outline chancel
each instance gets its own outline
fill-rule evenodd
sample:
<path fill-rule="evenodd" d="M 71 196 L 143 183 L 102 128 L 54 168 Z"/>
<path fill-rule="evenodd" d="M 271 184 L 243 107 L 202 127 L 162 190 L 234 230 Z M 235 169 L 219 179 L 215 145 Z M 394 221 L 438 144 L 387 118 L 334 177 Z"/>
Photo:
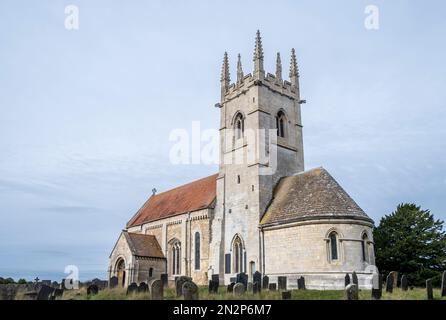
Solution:
<path fill-rule="evenodd" d="M 256 34 L 253 61 L 253 72 L 245 75 L 240 54 L 238 58 L 235 83 L 231 83 L 228 53 L 224 54 L 221 76 L 221 98 L 217 106 L 220 113 L 220 158 L 245 156 L 252 142 L 258 150 L 260 141 L 250 141 L 246 136 L 247 130 L 274 130 L 278 136 L 272 141 L 277 149 L 277 162 L 272 174 L 263 174 L 269 163 L 257 162 L 246 164 L 220 162 L 218 173 L 158 194 L 155 189 L 151 196 L 127 223 L 110 255 L 109 278 L 117 277 L 119 285 L 127 286 L 131 283 L 147 282 L 164 274 L 172 281 L 179 276 L 190 276 L 196 284 L 205 285 L 215 275 L 221 284 L 228 284 L 240 273 L 246 273 L 250 283 L 256 271 L 273 283 L 286 276 L 288 288 L 297 288 L 299 279 L 304 278 L 306 289 L 344 289 L 345 273 L 357 275 L 360 288 L 371 288 L 374 262 L 373 222 L 324 168 L 316 168 L 306 171 L 304 166 L 303 131 L 299 77 L 299 72 L 295 50 L 291 49 L 288 81 L 283 78 L 282 59 L 279 53 L 275 54 L 276 70 L 274 74 L 265 72 L 263 46 L 260 33 Z M 223 133 L 232 128 L 233 137 Z"/>

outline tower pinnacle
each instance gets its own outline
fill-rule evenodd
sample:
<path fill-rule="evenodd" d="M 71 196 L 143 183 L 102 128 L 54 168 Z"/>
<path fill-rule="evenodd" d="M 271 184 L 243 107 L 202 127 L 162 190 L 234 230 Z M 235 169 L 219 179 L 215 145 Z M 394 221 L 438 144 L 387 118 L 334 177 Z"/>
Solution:
<path fill-rule="evenodd" d="M 230 85 L 230 77 L 229 68 L 228 55 L 226 51 L 224 54 L 224 55 L 221 73 L 221 80 L 220 78 L 221 84 L 221 94 L 222 100 Z"/>
<path fill-rule="evenodd" d="M 299 73 L 298 69 L 296 56 L 294 47 L 291 51 L 290 72 L 290 75 L 289 75 L 291 83 L 293 87 L 298 87 L 298 81 Z"/>
<path fill-rule="evenodd" d="M 279 51 L 277 54 L 276 63 L 276 79 L 278 82 L 282 82 L 282 66 L 281 59 Z"/>
<path fill-rule="evenodd" d="M 237 84 L 240 84 L 243 80 L 244 74 L 242 69 L 241 56 L 242 55 L 238 54 L 237 69 Z"/>
<path fill-rule="evenodd" d="M 264 59 L 263 51 L 262 42 L 259 29 L 258 31 L 257 29 L 256 37 L 254 54 L 253 58 L 254 64 L 254 76 L 258 78 L 263 78 L 264 74 L 263 57 Z"/>

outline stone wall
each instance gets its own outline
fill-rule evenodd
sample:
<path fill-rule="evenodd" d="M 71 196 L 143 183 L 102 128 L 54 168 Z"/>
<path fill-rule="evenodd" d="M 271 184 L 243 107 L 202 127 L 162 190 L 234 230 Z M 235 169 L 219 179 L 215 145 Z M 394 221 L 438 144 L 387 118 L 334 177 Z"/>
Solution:
<path fill-rule="evenodd" d="M 291 284 L 297 285 L 297 277 L 305 276 L 308 289 L 340 289 L 344 287 L 344 277 L 346 273 L 357 272 L 361 288 L 371 288 L 371 271 L 370 266 L 375 264 L 372 229 L 371 223 L 355 220 L 316 220 L 297 223 L 274 229 L 264 229 L 264 249 L 265 273 L 273 280 L 280 275 L 289 276 Z M 338 261 L 331 261 L 328 236 L 331 231 L 335 231 L 339 234 L 338 243 Z M 363 232 L 367 233 L 369 241 L 367 261 L 363 261 L 361 243 Z"/>

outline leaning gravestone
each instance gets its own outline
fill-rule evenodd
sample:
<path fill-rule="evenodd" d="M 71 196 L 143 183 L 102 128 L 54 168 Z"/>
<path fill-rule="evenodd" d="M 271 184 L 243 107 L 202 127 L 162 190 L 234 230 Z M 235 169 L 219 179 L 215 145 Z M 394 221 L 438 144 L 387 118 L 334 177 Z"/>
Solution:
<path fill-rule="evenodd" d="M 374 273 L 373 275 L 372 282 L 372 293 L 371 291 L 372 297 L 373 299 L 377 300 L 381 299 L 382 293 L 382 275 L 378 273 Z"/>
<path fill-rule="evenodd" d="M 394 281 L 392 272 L 390 273 L 389 274 L 386 279 L 386 292 L 391 293 L 393 292 L 393 287 Z"/>
<path fill-rule="evenodd" d="M 270 283 L 269 286 L 269 290 L 272 291 L 276 291 L 277 289 L 277 287 L 275 283 Z"/>
<path fill-rule="evenodd" d="M 61 289 L 55 288 L 53 293 L 52 296 L 52 300 L 61 300 L 63 296 L 63 290 Z"/>
<path fill-rule="evenodd" d="M 175 277 L 176 296 L 179 297 L 182 295 L 182 287 L 184 283 L 188 281 L 192 281 L 192 278 L 190 277 L 185 276 Z"/>
<path fill-rule="evenodd" d="M 132 283 L 128 286 L 126 294 L 129 295 L 129 294 L 133 294 L 137 293 L 138 289 L 138 285 L 134 282 Z"/>
<path fill-rule="evenodd" d="M 153 300 L 162 300 L 164 295 L 164 289 L 163 282 L 160 280 L 156 279 L 152 279 L 149 283 L 148 286 L 152 301 Z"/>
<path fill-rule="evenodd" d="M 359 296 L 358 295 L 358 286 L 355 284 L 349 284 L 345 289 L 344 296 L 346 301 L 347 300 L 358 300 Z"/>
<path fill-rule="evenodd" d="M 227 287 L 227 291 L 228 293 L 232 293 L 233 292 L 233 288 L 235 285 L 234 281 L 233 283 L 232 281 Z"/>
<path fill-rule="evenodd" d="M 441 297 L 442 297 L 446 296 L 446 271 L 444 271 L 442 275 L 441 292 L 440 291 Z"/>
<path fill-rule="evenodd" d="M 166 273 L 162 273 L 160 276 L 160 280 L 161 280 L 163 285 L 166 287 L 167 287 L 168 283 L 168 274 Z"/>
<path fill-rule="evenodd" d="M 244 294 L 245 292 L 245 287 L 243 283 L 236 283 L 233 288 L 233 295 L 236 296 L 240 296 Z"/>
<path fill-rule="evenodd" d="M 429 279 L 427 281 L 426 279 L 426 284 L 427 298 L 428 300 L 432 300 L 434 299 L 433 296 L 433 292 L 432 281 L 433 280 Z"/>
<path fill-rule="evenodd" d="M 45 285 L 41 285 L 40 289 L 38 292 L 37 296 L 37 300 L 51 300 L 51 297 L 55 289 L 49 286 Z"/>
<path fill-rule="evenodd" d="M 109 283 L 109 288 L 112 289 L 116 287 L 117 287 L 118 283 L 118 278 L 115 276 L 114 276 L 110 278 Z"/>
<path fill-rule="evenodd" d="M 248 282 L 248 275 L 243 272 L 238 274 L 237 273 L 236 282 L 237 283 L 242 283 L 244 286 L 246 291 Z"/>
<path fill-rule="evenodd" d="M 350 277 L 348 273 L 345 275 L 345 287 L 349 285 L 350 283 Z"/>
<path fill-rule="evenodd" d="M 144 293 L 148 291 L 148 286 L 145 282 L 141 282 L 138 287 L 138 292 L 140 293 Z"/>
<path fill-rule="evenodd" d="M 265 290 L 269 288 L 269 278 L 266 274 L 264 277 L 263 275 L 262 288 L 262 289 L 266 289 Z"/>
<path fill-rule="evenodd" d="M 408 289 L 408 283 L 406 275 L 402 275 L 401 280 L 401 287 L 402 291 L 407 291 Z"/>
<path fill-rule="evenodd" d="M 279 276 L 278 279 L 278 289 L 281 290 L 286 290 L 287 288 L 287 278 L 284 276 Z"/>
<path fill-rule="evenodd" d="M 253 274 L 253 287 L 257 282 L 258 284 L 258 290 L 262 289 L 261 288 L 261 273 L 257 271 Z"/>
<path fill-rule="evenodd" d="M 306 288 L 305 283 L 305 279 L 302 275 L 299 279 L 298 277 L 297 283 L 298 281 L 298 289 L 301 290 L 305 290 Z"/>
<path fill-rule="evenodd" d="M 187 281 L 183 283 L 182 290 L 182 294 L 184 298 L 184 300 L 198 300 L 199 296 L 198 286 L 192 281 Z"/>
<path fill-rule="evenodd" d="M 352 283 L 356 285 L 359 289 L 359 283 L 357 275 L 355 271 L 353 271 L 352 276 Z"/>
<path fill-rule="evenodd" d="M 17 292 L 17 286 L 14 284 L 0 284 L 0 300 L 14 300 Z"/>
<path fill-rule="evenodd" d="M 290 300 L 291 298 L 291 291 L 282 291 L 282 300 Z"/>
<path fill-rule="evenodd" d="M 398 286 L 398 272 L 396 271 L 391 271 L 390 274 L 392 274 L 393 280 L 393 288 L 397 288 Z"/>
<path fill-rule="evenodd" d="M 252 282 L 248 282 L 247 288 L 247 292 L 251 294 L 253 294 L 253 284 Z"/>
<path fill-rule="evenodd" d="M 96 295 L 99 291 L 99 289 L 97 285 L 93 284 L 92 284 L 87 287 L 87 295 Z"/>

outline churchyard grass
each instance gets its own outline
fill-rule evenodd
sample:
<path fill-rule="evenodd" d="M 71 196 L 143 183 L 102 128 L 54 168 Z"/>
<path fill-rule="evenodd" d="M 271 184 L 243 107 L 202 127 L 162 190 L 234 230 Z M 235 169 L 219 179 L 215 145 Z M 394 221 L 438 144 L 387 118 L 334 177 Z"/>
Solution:
<path fill-rule="evenodd" d="M 149 292 L 143 293 L 138 293 L 126 295 L 126 290 L 121 288 L 111 289 L 106 289 L 102 290 L 96 295 L 87 296 L 85 288 L 77 290 L 68 290 L 64 292 L 63 299 L 68 300 L 72 299 L 77 300 L 147 300 L 151 298 Z M 264 290 L 259 294 L 252 294 L 246 293 L 242 296 L 234 297 L 232 293 L 226 293 L 226 287 L 219 287 L 219 294 L 208 294 L 208 287 L 199 287 L 199 300 L 277 300 L 281 299 L 281 292 Z M 323 291 L 317 290 L 291 290 L 291 300 L 344 300 L 344 292 L 341 290 L 327 290 Z M 403 291 L 401 289 L 395 288 L 392 294 L 383 291 L 382 300 L 426 300 L 426 288 L 414 288 L 413 290 Z M 182 300 L 182 297 L 178 298 L 176 296 L 174 288 L 166 288 L 164 292 L 164 296 L 166 300 L 174 300 L 176 299 Z M 371 290 L 360 290 L 359 295 L 359 300 L 371 300 Z M 434 289 L 434 299 L 440 299 L 440 289 Z M 446 300 L 445 296 L 442 300 Z"/>

